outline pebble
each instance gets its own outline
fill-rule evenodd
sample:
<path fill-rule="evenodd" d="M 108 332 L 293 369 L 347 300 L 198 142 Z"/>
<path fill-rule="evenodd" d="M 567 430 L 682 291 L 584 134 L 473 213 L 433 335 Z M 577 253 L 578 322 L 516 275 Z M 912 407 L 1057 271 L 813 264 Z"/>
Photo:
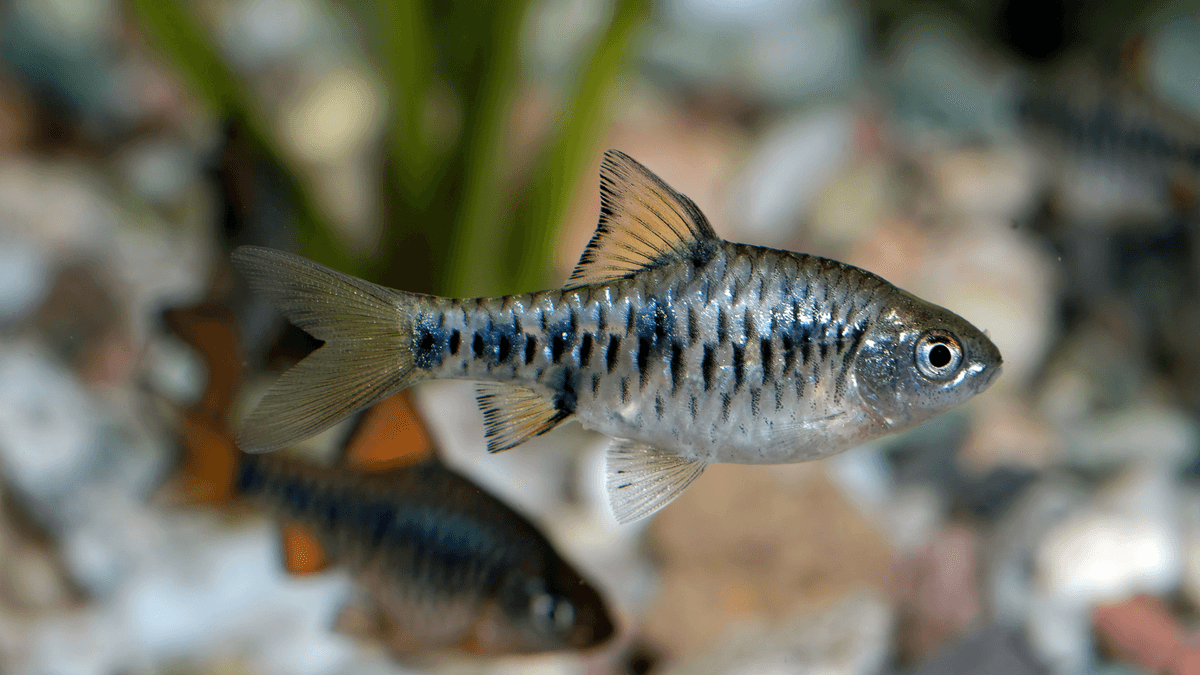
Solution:
<path fill-rule="evenodd" d="M 984 615 L 978 586 L 980 541 L 977 531 L 966 523 L 954 522 L 945 527 L 925 549 L 898 559 L 895 585 L 899 612 L 898 629 L 899 651 L 905 661 L 919 661 L 968 631 Z"/>
<path fill-rule="evenodd" d="M 1121 660 L 1129 662 L 1151 672 L 1162 672 L 1181 646 L 1183 635 L 1178 624 L 1161 601 L 1151 596 L 1141 595 L 1117 604 L 1097 608 L 1093 614 L 1095 629 L 1103 644 Z"/>
<path fill-rule="evenodd" d="M 37 515 L 52 522 L 56 520 L 60 502 L 69 496 L 91 469 L 100 445 L 103 421 L 91 398 L 71 373 L 48 358 L 40 348 L 28 343 L 0 343 L 0 465 L 10 485 L 26 500 Z"/>
<path fill-rule="evenodd" d="M 1182 588 L 1184 595 L 1189 599 L 1194 610 L 1200 611 L 1200 495 L 1194 487 L 1186 492 L 1181 502 L 1181 509 L 1184 532 L 1184 554 L 1185 558 L 1184 571 L 1184 578 Z"/>
<path fill-rule="evenodd" d="M 141 198 L 151 205 L 170 206 L 178 204 L 187 189 L 196 185 L 199 177 L 198 153 L 177 140 L 168 138 L 157 138 L 142 141 L 126 147 L 116 161 L 118 167 L 123 173 L 126 181 Z"/>
<path fill-rule="evenodd" d="M 1098 413 L 1066 425 L 1063 431 L 1065 443 L 1064 461 L 1073 465 L 1096 469 L 1111 469 L 1137 462 L 1158 464 L 1170 467 L 1181 467 L 1194 459 L 1196 447 L 1200 447 L 1200 421 L 1176 408 L 1155 404 L 1149 401 L 1141 401 L 1136 405 L 1105 413 Z"/>
<path fill-rule="evenodd" d="M 74 163 L 12 158 L 0 159 L 0 228 L 13 230 L 28 238 L 52 262 L 92 256 L 106 248 L 117 230 L 120 217 L 118 210 L 101 185 L 101 181 L 90 171 Z"/>
<path fill-rule="evenodd" d="M 1200 67 L 1200 50 L 1197 46 L 1196 34 L 1200 29 L 1200 23 L 1192 16 L 1185 16 L 1168 22 L 1157 30 L 1149 40 L 1145 68 L 1151 84 L 1159 95 L 1196 121 L 1200 121 L 1200 95 L 1194 85 L 1194 75 Z"/>
<path fill-rule="evenodd" d="M 23 236 L 18 236 L 14 233 L 2 233 L 0 237 L 0 326 L 12 325 L 22 320 L 43 300 L 49 289 L 51 272 L 45 256 L 41 250 L 34 246 Z"/>
<path fill-rule="evenodd" d="M 780 2 L 722 3 L 711 0 L 673 0 L 665 5 L 655 39 L 649 42 L 646 56 L 655 70 L 679 85 L 708 89 L 731 88 L 747 97 L 775 104 L 793 105 L 800 101 L 837 98 L 847 93 L 857 82 L 862 68 L 864 45 L 852 12 L 839 3 L 786 3 Z"/>
<path fill-rule="evenodd" d="M 1021 638 L 1010 629 L 994 624 L 983 627 L 970 636 L 959 641 L 928 661 L 915 671 L 914 675 L 1042 675 L 1046 671 L 1029 653 L 1028 647 Z"/>
<path fill-rule="evenodd" d="M 1003 138 L 1014 129 L 1014 78 L 1002 65 L 989 59 L 971 44 L 963 31 L 945 19 L 922 18 L 909 21 L 895 39 L 896 45 L 889 56 L 890 85 L 895 93 L 895 109 L 906 121 L 921 127 L 952 131 L 968 137 L 981 135 L 988 138 Z"/>
<path fill-rule="evenodd" d="M 1085 609 L 1097 603 L 1112 602 L 1137 593 L 1164 594 L 1175 588 L 1181 580 L 1183 564 L 1179 517 L 1176 511 L 1179 497 L 1172 474 L 1164 470 L 1142 468 L 1133 470 L 1118 478 L 1086 506 L 1077 510 L 1048 531 L 1036 554 L 1035 575 L 1042 590 L 1048 596 L 1067 605 Z"/>
<path fill-rule="evenodd" d="M 1177 586 L 1182 578 L 1182 545 L 1173 473 L 1158 467 L 1140 467 L 1118 477 L 1085 503 L 1070 507 L 1051 522 L 1042 523 L 1042 534 L 1030 561 L 1033 577 L 1027 581 L 1007 580 L 1026 585 L 1024 612 L 1032 645 L 1041 658 L 1054 666 L 1056 672 L 1082 673 L 1092 666 L 1094 650 L 1090 614 L 1095 605 L 1116 602 L 1138 593 L 1165 594 Z M 1023 575 L 1020 570 L 1010 569 L 1009 574 Z"/>
<path fill-rule="evenodd" d="M 754 621 L 771 623 L 835 601 L 860 588 L 873 588 L 883 594 L 891 583 L 891 550 L 882 532 L 864 516 L 818 466 L 801 464 L 773 466 L 769 472 L 757 467 L 714 465 L 674 503 L 655 516 L 649 533 L 661 570 L 661 587 L 655 603 L 644 616 L 646 636 L 670 655 L 688 654 L 706 646 L 733 626 Z M 754 527 L 746 527 L 746 514 L 754 514 Z"/>
<path fill-rule="evenodd" d="M 810 112 L 780 124 L 765 133 L 746 163 L 738 186 L 734 189 L 730 211 L 740 215 L 749 236 L 760 245 L 779 246 L 793 237 L 796 224 L 807 212 L 822 192 L 848 163 L 853 154 L 856 117 L 852 110 L 845 108 L 828 108 Z"/>
<path fill-rule="evenodd" d="M 986 602 L 997 622 L 1009 626 L 1021 626 L 1029 614 L 1038 590 L 1029 575 L 1039 546 L 1048 531 L 1086 502 L 1087 491 L 1082 484 L 1058 475 L 1051 474 L 1032 486 L 997 524 L 987 541 L 984 567 Z"/>
<path fill-rule="evenodd" d="M 285 105 L 281 113 L 281 133 L 291 149 L 308 164 L 333 165 L 344 163 L 381 134 L 383 121 L 383 100 L 378 86 L 367 74 L 351 68 L 345 68 L 325 74 L 292 97 Z"/>
<path fill-rule="evenodd" d="M 732 633 L 727 639 L 691 658 L 676 662 L 665 671 L 666 675 L 789 675 L 795 673 L 820 673 L 824 675 L 876 675 L 888 659 L 892 627 L 891 607 L 881 597 L 865 592 L 851 594 L 831 607 L 817 614 L 806 612 L 798 614 L 779 627 L 748 626 Z"/>

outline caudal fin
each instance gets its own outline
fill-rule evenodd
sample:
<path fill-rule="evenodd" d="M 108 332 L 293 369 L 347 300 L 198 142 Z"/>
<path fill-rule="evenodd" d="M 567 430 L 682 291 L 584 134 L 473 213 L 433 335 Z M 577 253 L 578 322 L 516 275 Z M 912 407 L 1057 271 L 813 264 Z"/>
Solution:
<path fill-rule="evenodd" d="M 415 381 L 412 349 L 413 319 L 409 310 L 419 296 L 378 286 L 284 252 L 259 247 L 243 246 L 233 252 L 232 261 L 256 292 L 262 294 L 293 324 L 326 343 L 284 374 L 271 388 L 247 419 L 238 437 L 238 445 L 248 452 L 265 452 L 285 447 L 322 431 L 347 416 L 411 384 Z"/>

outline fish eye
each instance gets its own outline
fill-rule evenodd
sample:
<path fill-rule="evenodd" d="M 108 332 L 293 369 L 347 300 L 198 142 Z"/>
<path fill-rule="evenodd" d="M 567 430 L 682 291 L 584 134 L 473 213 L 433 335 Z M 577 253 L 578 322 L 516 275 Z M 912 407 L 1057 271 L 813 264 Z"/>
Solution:
<path fill-rule="evenodd" d="M 925 334 L 918 340 L 915 350 L 915 359 L 918 370 L 926 377 L 933 380 L 942 380 L 951 378 L 958 370 L 962 362 L 963 353 L 962 348 L 958 340 L 953 334 L 943 330 L 931 330 Z"/>
<path fill-rule="evenodd" d="M 539 593 L 530 600 L 530 611 L 540 629 L 549 634 L 565 633 L 575 624 L 575 610 L 571 602 L 563 598 L 557 598 L 549 593 Z"/>

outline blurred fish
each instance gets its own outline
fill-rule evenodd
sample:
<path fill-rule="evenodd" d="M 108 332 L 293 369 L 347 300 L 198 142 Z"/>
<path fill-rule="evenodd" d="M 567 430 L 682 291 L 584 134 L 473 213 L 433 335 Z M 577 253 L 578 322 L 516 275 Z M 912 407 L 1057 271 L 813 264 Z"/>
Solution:
<path fill-rule="evenodd" d="M 363 599 L 342 612 L 341 629 L 383 642 L 400 656 L 449 649 L 484 655 L 516 654 L 595 647 L 614 634 L 614 625 L 598 592 L 563 560 L 540 532 L 517 513 L 434 458 L 431 437 L 404 392 L 381 401 L 364 414 L 344 448 L 343 466 L 325 467 L 283 455 L 248 455 L 238 450 L 222 416 L 237 381 L 224 371 L 239 369 L 240 359 L 228 358 L 229 346 L 236 343 L 236 331 L 226 312 L 209 305 L 190 312 L 167 313 L 170 328 L 199 349 L 213 372 L 204 399 L 181 415 L 186 458 L 176 493 L 192 502 L 223 503 L 237 498 L 271 511 L 283 521 L 285 564 L 293 574 L 314 573 L 334 563 L 347 565 L 365 590 Z"/>
<path fill-rule="evenodd" d="M 602 208 L 598 228 L 565 289 L 502 297 L 456 300 L 390 290 L 282 252 L 252 247 L 237 248 L 232 258 L 254 289 L 268 297 L 287 318 L 326 343 L 280 379 L 253 412 L 237 439 L 249 451 L 271 451 L 316 433 L 354 411 L 427 378 L 477 380 L 490 452 L 510 448 L 571 418 L 618 439 L 609 451 L 607 485 L 616 518 L 625 523 L 649 514 L 673 500 L 710 463 L 790 463 L 826 457 L 873 438 L 913 426 L 984 391 L 1001 369 L 1001 357 L 993 342 L 964 319 L 901 290 L 871 273 L 829 259 L 720 240 L 696 205 L 628 156 L 609 150 L 601 170 Z"/>

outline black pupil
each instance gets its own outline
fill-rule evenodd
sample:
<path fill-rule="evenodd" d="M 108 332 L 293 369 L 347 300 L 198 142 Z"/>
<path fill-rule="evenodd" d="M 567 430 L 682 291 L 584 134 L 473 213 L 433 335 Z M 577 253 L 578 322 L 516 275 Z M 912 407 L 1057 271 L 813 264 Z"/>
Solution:
<path fill-rule="evenodd" d="M 948 365 L 952 359 L 952 355 L 950 349 L 946 346 L 942 344 L 937 344 L 929 352 L 928 358 L 931 365 L 936 368 L 942 368 Z"/>

